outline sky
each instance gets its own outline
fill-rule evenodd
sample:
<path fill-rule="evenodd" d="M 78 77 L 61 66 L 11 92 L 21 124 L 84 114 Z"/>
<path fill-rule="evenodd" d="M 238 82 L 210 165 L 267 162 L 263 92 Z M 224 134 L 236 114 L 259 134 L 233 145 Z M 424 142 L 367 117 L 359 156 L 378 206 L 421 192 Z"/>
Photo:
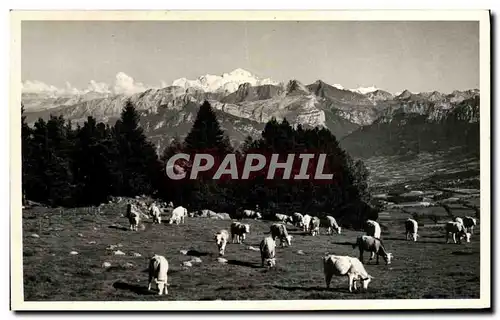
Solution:
<path fill-rule="evenodd" d="M 259 77 L 286 82 L 292 79 L 308 84 L 320 79 L 330 84 L 340 84 L 346 88 L 368 87 L 373 86 L 395 93 L 407 89 L 413 92 L 438 91 L 447 93 L 456 90 L 479 88 L 479 23 L 467 21 L 390 21 L 278 21 L 274 22 L 212 21 L 23 21 L 21 35 L 21 70 L 24 87 L 42 91 L 48 88 L 64 88 L 68 91 L 88 88 L 96 91 L 107 86 L 116 92 L 139 91 L 151 87 L 163 87 L 182 77 L 193 79 L 206 74 L 220 75 L 238 68 L 244 69 Z"/>

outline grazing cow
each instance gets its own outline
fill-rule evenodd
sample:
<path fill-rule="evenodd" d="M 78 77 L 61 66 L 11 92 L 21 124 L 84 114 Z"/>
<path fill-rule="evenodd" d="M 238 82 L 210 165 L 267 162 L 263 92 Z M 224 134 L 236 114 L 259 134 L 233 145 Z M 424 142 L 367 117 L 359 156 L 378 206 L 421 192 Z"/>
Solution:
<path fill-rule="evenodd" d="M 465 228 L 463 224 L 459 222 L 455 221 L 450 221 L 445 224 L 446 237 L 446 243 L 449 243 L 449 234 L 451 234 L 454 243 L 457 243 L 457 235 L 458 237 L 458 243 L 461 244 L 461 240 L 465 237 L 467 242 L 470 242 L 470 233 L 467 233 Z"/>
<path fill-rule="evenodd" d="M 181 206 L 177 206 L 172 212 L 172 215 L 169 221 L 169 224 L 175 223 L 176 224 L 185 223 L 185 218 L 188 214 L 188 213 L 187 209 Z"/>
<path fill-rule="evenodd" d="M 135 231 L 137 231 L 140 220 L 140 215 L 135 205 L 128 203 L 127 206 L 126 217 L 128 218 L 130 225 L 130 230 Z"/>
<path fill-rule="evenodd" d="M 323 256 L 323 264 L 326 286 L 329 289 L 331 280 L 333 276 L 348 276 L 348 287 L 350 293 L 352 289 L 357 290 L 357 281 L 361 282 L 364 290 L 367 290 L 368 285 L 373 277 L 368 274 L 360 260 L 354 257 L 331 255 Z"/>
<path fill-rule="evenodd" d="M 244 218 L 253 219 L 258 220 L 256 219 L 261 219 L 262 217 L 261 213 L 258 212 L 253 210 L 243 210 L 243 216 Z"/>
<path fill-rule="evenodd" d="M 310 225 L 312 217 L 310 215 L 306 214 L 305 214 L 302 219 L 302 227 L 304 232 L 309 232 L 310 228 Z"/>
<path fill-rule="evenodd" d="M 230 230 L 231 228 L 232 243 L 235 243 L 235 239 L 236 239 L 236 243 L 241 243 L 245 240 L 247 232 L 248 233 L 250 233 L 250 225 L 248 224 L 243 224 L 239 222 L 233 222 L 232 221 Z"/>
<path fill-rule="evenodd" d="M 409 218 L 405 221 L 406 239 L 407 240 L 412 239 L 413 241 L 417 241 L 418 235 L 418 224 L 416 220 Z"/>
<path fill-rule="evenodd" d="M 331 216 L 326 216 L 327 226 L 327 234 L 332 234 L 333 232 L 331 231 L 335 230 L 338 234 L 341 234 L 341 228 L 337 223 L 335 218 Z"/>
<path fill-rule="evenodd" d="M 156 223 L 161 224 L 161 213 L 159 207 L 153 202 L 150 206 L 148 212 L 149 210 L 150 217 L 153 219 L 153 223 Z"/>
<path fill-rule="evenodd" d="M 280 244 L 281 246 L 285 246 L 285 241 L 288 246 L 291 246 L 291 242 L 292 236 L 288 234 L 287 230 L 285 225 L 280 223 L 275 223 L 270 226 L 271 237 L 276 241 L 276 237 L 280 239 Z"/>
<path fill-rule="evenodd" d="M 268 236 L 263 239 L 260 244 L 260 250 L 261 256 L 262 266 L 263 268 L 265 263 L 267 267 L 275 267 L 276 265 L 275 253 L 276 243 L 271 236 Z"/>
<path fill-rule="evenodd" d="M 167 276 L 169 267 L 168 262 L 164 256 L 158 255 L 155 254 L 150 260 L 148 269 L 149 275 L 149 281 L 148 290 L 152 290 L 151 289 L 153 282 L 153 280 L 159 291 L 158 295 L 162 295 L 163 293 L 168 294 L 168 289 Z"/>
<path fill-rule="evenodd" d="M 312 236 L 319 235 L 320 223 L 320 219 L 317 217 L 312 217 L 311 221 L 310 222 L 310 227 L 309 229 Z"/>
<path fill-rule="evenodd" d="M 300 228 L 301 226 L 302 228 L 303 219 L 303 215 L 301 213 L 295 212 L 292 216 L 293 225 Z"/>
<path fill-rule="evenodd" d="M 475 218 L 470 216 L 467 216 L 463 218 L 463 224 L 466 229 L 472 234 L 473 233 L 473 229 L 476 225 L 476 220 Z"/>
<path fill-rule="evenodd" d="M 370 236 L 380 239 L 381 233 L 381 229 L 379 224 L 378 223 L 378 222 L 371 220 L 367 220 L 365 226 L 365 231 L 368 236 Z"/>
<path fill-rule="evenodd" d="M 226 230 L 222 230 L 220 231 L 214 235 L 214 238 L 216 241 L 217 246 L 219 250 L 219 255 L 222 256 L 223 256 L 225 252 L 225 248 L 227 243 L 229 239 L 229 232 Z"/>
<path fill-rule="evenodd" d="M 361 235 L 357 237 L 356 244 L 353 244 L 353 249 L 359 246 L 360 256 L 359 260 L 363 263 L 363 252 L 366 251 L 371 252 L 369 261 L 373 260 L 373 258 L 376 253 L 376 264 L 379 264 L 379 256 L 382 256 L 385 261 L 387 265 L 390 264 L 393 257 L 392 253 L 386 252 L 385 248 L 380 239 L 376 238 L 372 236 L 365 235 Z"/>
<path fill-rule="evenodd" d="M 276 216 L 277 221 L 279 221 L 285 223 L 289 221 L 289 216 L 287 215 L 277 213 L 275 216 Z"/>

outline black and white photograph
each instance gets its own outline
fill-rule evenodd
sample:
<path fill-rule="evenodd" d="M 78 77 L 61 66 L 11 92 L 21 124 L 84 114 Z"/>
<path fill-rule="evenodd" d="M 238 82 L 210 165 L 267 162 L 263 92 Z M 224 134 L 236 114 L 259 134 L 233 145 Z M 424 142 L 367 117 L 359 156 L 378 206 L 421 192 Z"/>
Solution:
<path fill-rule="evenodd" d="M 491 309 L 490 114 L 490 14 L 488 10 L 450 11 L 353 11 L 153 12 L 115 11 L 12 11 L 11 96 L 11 310 L 250 310 Z"/>

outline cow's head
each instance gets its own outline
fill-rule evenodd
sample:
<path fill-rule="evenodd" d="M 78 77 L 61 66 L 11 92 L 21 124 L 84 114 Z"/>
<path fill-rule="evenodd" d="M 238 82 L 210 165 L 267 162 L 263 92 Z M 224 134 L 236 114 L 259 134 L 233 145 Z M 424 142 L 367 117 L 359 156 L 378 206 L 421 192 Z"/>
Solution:
<path fill-rule="evenodd" d="M 360 277 L 361 283 L 362 281 L 362 286 L 363 290 L 367 290 L 368 288 L 369 283 L 370 283 L 373 278 L 372 276 L 368 275 L 368 276 L 364 278 Z"/>
<path fill-rule="evenodd" d="M 266 265 L 268 268 L 272 268 L 276 266 L 276 262 L 275 258 L 268 258 L 270 259 L 266 259 Z"/>
<path fill-rule="evenodd" d="M 291 246 L 291 241 L 293 237 L 292 235 L 288 235 L 286 238 L 287 245 L 290 246 Z"/>
<path fill-rule="evenodd" d="M 384 259 L 387 265 L 391 264 L 391 262 L 393 258 L 393 257 L 392 253 L 387 253 L 384 257 Z"/>
<path fill-rule="evenodd" d="M 341 227 L 339 226 L 337 230 L 338 234 L 341 234 Z"/>
<path fill-rule="evenodd" d="M 244 224 L 245 233 L 250 233 L 250 225 L 248 224 Z"/>
<path fill-rule="evenodd" d="M 222 234 L 220 233 L 218 233 L 214 235 L 214 240 L 215 238 L 216 242 L 219 247 L 222 246 L 224 238 Z"/>
<path fill-rule="evenodd" d="M 467 243 L 470 243 L 471 235 L 471 233 L 470 232 L 466 232 L 465 237 Z"/>

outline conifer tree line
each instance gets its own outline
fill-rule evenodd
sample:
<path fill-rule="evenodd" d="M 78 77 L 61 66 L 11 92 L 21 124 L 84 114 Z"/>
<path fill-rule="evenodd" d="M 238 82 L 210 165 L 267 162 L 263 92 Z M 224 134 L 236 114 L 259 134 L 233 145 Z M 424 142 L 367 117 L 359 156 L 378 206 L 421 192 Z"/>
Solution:
<path fill-rule="evenodd" d="M 110 196 L 133 197 L 139 195 L 147 195 L 195 210 L 208 209 L 218 212 L 226 212 L 235 218 L 242 209 L 255 209 L 257 205 L 262 214 L 271 220 L 274 213 L 291 214 L 296 211 L 320 216 L 333 215 L 345 226 L 359 227 L 366 218 L 377 218 L 377 211 L 370 207 L 367 181 L 368 172 L 362 161 L 355 161 L 341 149 L 335 136 L 326 128 L 305 129 L 299 125 L 295 128 L 285 119 L 280 122 L 273 118 L 266 125 L 260 137 L 254 140 L 249 136 L 238 149 L 233 148 L 228 138 L 220 126 L 215 113 L 207 101 L 201 105 L 192 128 L 183 141 L 177 135 L 158 157 L 154 145 L 148 140 L 139 124 L 140 116 L 131 102 L 127 101 L 117 122 L 113 125 L 99 123 L 91 116 L 84 124 L 72 129 L 72 124 L 61 116 L 50 116 L 49 120 L 38 119 L 32 128 L 27 125 L 26 118 L 22 113 L 22 189 L 27 199 L 48 205 L 70 207 L 96 205 L 107 202 Z M 248 153 L 278 153 L 285 156 L 291 153 L 300 153 L 308 150 L 314 150 L 319 153 L 326 153 L 329 167 L 335 170 L 334 182 L 324 183 L 308 180 L 286 180 L 280 179 L 266 180 L 264 176 L 258 176 L 248 180 L 214 180 L 201 177 L 196 180 L 172 180 L 167 177 L 165 168 L 169 158 L 180 152 L 190 154 L 202 152 L 213 154 L 219 164 L 226 154 L 234 153 L 239 161 Z"/>

